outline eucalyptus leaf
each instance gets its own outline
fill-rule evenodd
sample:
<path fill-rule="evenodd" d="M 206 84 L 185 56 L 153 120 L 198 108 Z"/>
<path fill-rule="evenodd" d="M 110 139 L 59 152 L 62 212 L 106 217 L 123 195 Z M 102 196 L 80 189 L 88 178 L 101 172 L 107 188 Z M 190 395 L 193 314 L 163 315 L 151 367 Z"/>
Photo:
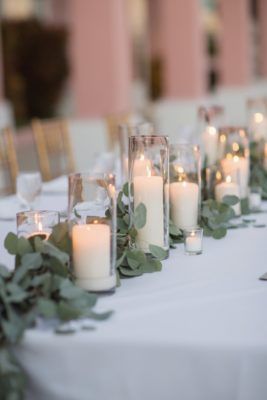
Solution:
<path fill-rule="evenodd" d="M 227 230 L 226 228 L 222 227 L 220 228 L 219 228 L 212 232 L 212 237 L 215 239 L 220 239 L 226 236 Z"/>
<path fill-rule="evenodd" d="M 129 195 L 129 185 L 127 181 L 123 186 L 123 193 L 127 198 Z"/>
<path fill-rule="evenodd" d="M 42 316 L 46 318 L 52 318 L 56 316 L 57 316 L 57 307 L 56 303 L 52 300 L 45 298 L 39 298 L 37 302 L 37 307 L 38 313 Z"/>
<path fill-rule="evenodd" d="M 30 253 L 34 250 L 33 249 L 31 245 L 29 240 L 23 237 L 19 237 L 17 243 L 17 254 L 21 256 L 25 255 L 24 254 Z"/>
<path fill-rule="evenodd" d="M 232 206 L 233 206 L 239 203 L 239 201 L 240 201 L 238 197 L 233 195 L 227 195 L 223 197 L 222 202 L 227 205 Z"/>
<path fill-rule="evenodd" d="M 159 260 L 163 260 L 167 258 L 168 254 L 168 252 L 164 249 L 158 246 L 150 244 L 149 246 L 149 250 L 152 255 L 157 259 Z"/>
<path fill-rule="evenodd" d="M 133 216 L 134 224 L 134 225 L 136 229 L 141 229 L 145 226 L 146 222 L 146 208 L 144 204 L 142 203 L 141 203 L 135 208 L 134 213 L 134 218 Z"/>
<path fill-rule="evenodd" d="M 0 264 L 0 276 L 4 278 L 9 278 L 11 274 L 11 273 L 4 265 Z"/>
<path fill-rule="evenodd" d="M 146 261 L 146 257 L 144 253 L 142 251 L 138 250 L 128 250 L 126 254 L 128 263 L 130 267 L 130 268 L 134 270 L 140 266 L 140 264 L 145 263 Z"/>
<path fill-rule="evenodd" d="M 10 232 L 11 233 L 8 233 L 6 237 L 4 242 L 4 246 L 8 252 L 12 255 L 16 255 L 17 254 L 18 238 L 14 233 Z"/>
<path fill-rule="evenodd" d="M 162 267 L 161 261 L 153 259 L 148 259 L 145 264 L 142 265 L 143 272 L 145 273 L 149 273 L 161 271 Z"/>

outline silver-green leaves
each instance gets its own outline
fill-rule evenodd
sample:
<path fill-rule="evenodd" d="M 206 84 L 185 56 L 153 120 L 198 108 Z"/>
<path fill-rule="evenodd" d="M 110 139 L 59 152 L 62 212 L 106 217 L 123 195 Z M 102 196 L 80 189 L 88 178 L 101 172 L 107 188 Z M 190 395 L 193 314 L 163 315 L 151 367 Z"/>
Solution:
<path fill-rule="evenodd" d="M 17 343 L 22 337 L 25 330 L 33 325 L 38 317 L 46 319 L 54 319 L 56 331 L 60 331 L 61 323 L 75 319 L 88 318 L 95 320 L 105 319 L 112 315 L 110 311 L 103 313 L 96 313 L 93 309 L 97 300 L 96 295 L 85 291 L 75 286 L 72 280 L 70 265 L 70 251 L 71 247 L 66 224 L 59 224 L 54 229 L 49 241 L 45 241 L 38 237 L 29 239 L 19 238 L 14 233 L 9 233 L 5 240 L 5 247 L 12 255 L 16 256 L 16 269 L 10 273 L 5 266 L 0 265 L 0 389 L 0 399 L 22 399 L 25 380 L 22 371 L 9 350 L 10 345 Z"/>
<path fill-rule="evenodd" d="M 215 239 L 220 239 L 224 237 L 227 233 L 228 223 L 235 215 L 232 206 L 238 203 L 239 199 L 235 196 L 225 196 L 222 203 L 211 199 L 207 200 L 202 203 L 201 214 L 201 226 L 203 227 L 204 235 L 212 237 Z"/>

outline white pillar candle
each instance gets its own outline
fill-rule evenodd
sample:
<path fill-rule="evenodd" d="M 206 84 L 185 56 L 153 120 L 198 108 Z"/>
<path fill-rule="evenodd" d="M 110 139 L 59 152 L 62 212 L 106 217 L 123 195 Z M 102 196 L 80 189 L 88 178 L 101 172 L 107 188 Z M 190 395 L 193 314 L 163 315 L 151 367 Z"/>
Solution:
<path fill-rule="evenodd" d="M 142 154 L 140 158 L 135 160 L 134 162 L 133 171 L 133 177 L 140 176 L 146 176 L 148 175 L 148 171 L 151 171 L 151 161 L 148 159 L 143 156 Z"/>
<path fill-rule="evenodd" d="M 225 196 L 231 195 L 235 196 L 240 197 L 239 191 L 239 187 L 236 183 L 232 182 L 231 176 L 227 176 L 225 182 L 218 183 L 215 187 L 215 199 L 219 202 L 221 202 Z M 241 212 L 240 202 L 233 206 L 232 207 L 236 216 L 240 216 Z"/>
<path fill-rule="evenodd" d="M 202 135 L 202 139 L 204 146 L 205 155 L 207 159 L 207 164 L 208 166 L 213 165 L 215 164 L 217 160 L 218 142 L 218 133 L 217 129 L 213 126 L 208 126 Z"/>
<path fill-rule="evenodd" d="M 251 211 L 257 211 L 261 209 L 261 194 L 259 193 L 253 193 L 253 192 L 249 194 L 249 207 Z"/>
<path fill-rule="evenodd" d="M 149 252 L 149 244 L 157 245 L 164 248 L 164 225 L 163 202 L 163 178 L 160 176 L 136 176 L 133 181 L 134 185 L 134 209 L 141 203 L 145 205 L 147 213 L 146 223 L 144 227 L 138 230 L 137 241 L 138 246 L 145 252 Z"/>
<path fill-rule="evenodd" d="M 110 235 L 110 226 L 103 224 L 86 224 L 84 225 L 74 225 L 72 231 L 73 253 L 74 269 L 77 285 L 87 290 L 96 291 L 103 291 L 111 289 L 115 287 L 116 280 L 115 275 L 111 275 Z"/>
<path fill-rule="evenodd" d="M 262 139 L 267 137 L 267 120 L 265 116 L 261 113 L 259 112 L 253 114 L 250 125 L 250 130 L 252 134 L 255 141 L 259 141 Z"/>
<path fill-rule="evenodd" d="M 265 171 L 267 171 L 267 143 L 265 143 L 264 148 L 264 163 L 263 161 Z"/>
<path fill-rule="evenodd" d="M 239 184 L 240 188 L 240 198 L 242 199 L 248 197 L 249 170 L 249 159 L 247 158 L 229 154 L 225 159 L 221 160 L 221 163 L 224 174 L 231 176 L 233 182 L 235 181 Z"/>
<path fill-rule="evenodd" d="M 193 230 L 190 234 L 185 237 L 185 249 L 186 253 L 189 253 L 198 254 L 202 252 L 202 237 L 201 235 L 197 235 Z"/>
<path fill-rule="evenodd" d="M 198 222 L 199 193 L 199 186 L 195 183 L 185 181 L 180 182 L 174 182 L 170 184 L 170 200 L 171 218 L 174 223 L 178 228 L 183 229 L 188 229 L 196 227 Z"/>

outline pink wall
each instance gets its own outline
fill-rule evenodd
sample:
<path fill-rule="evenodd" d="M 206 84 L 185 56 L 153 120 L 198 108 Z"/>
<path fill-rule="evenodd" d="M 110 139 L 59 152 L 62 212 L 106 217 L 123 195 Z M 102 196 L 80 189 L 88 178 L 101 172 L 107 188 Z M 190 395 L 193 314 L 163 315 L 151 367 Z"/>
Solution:
<path fill-rule="evenodd" d="M 157 12 L 158 26 L 154 25 L 150 40 L 158 40 L 158 44 L 151 44 L 152 51 L 157 51 L 161 53 L 163 60 L 164 89 L 165 97 L 174 98 L 191 98 L 201 96 L 205 90 L 205 74 L 204 51 L 204 39 L 201 21 L 201 12 L 199 0 L 158 0 L 154 2 L 151 0 L 150 9 L 154 7 L 158 7 Z"/>
<path fill-rule="evenodd" d="M 128 28 L 129 26 L 127 19 L 127 3 L 123 0 L 76 0 L 70 2 L 70 17 L 72 66 L 72 83 L 75 100 L 77 114 L 81 116 L 102 116 L 113 113 L 128 111 L 130 107 L 131 77 L 131 69 L 130 44 Z"/>
<path fill-rule="evenodd" d="M 267 77 L 267 0 L 258 0 L 258 4 L 259 26 L 259 45 L 260 67 L 260 71 L 262 75 L 262 76 Z"/>
<path fill-rule="evenodd" d="M 219 0 L 219 7 L 221 22 L 221 50 L 220 61 L 221 79 L 223 85 L 245 85 L 249 83 L 252 74 L 251 55 L 251 40 L 250 36 L 251 28 L 250 26 L 251 22 L 249 18 L 249 0 Z"/>

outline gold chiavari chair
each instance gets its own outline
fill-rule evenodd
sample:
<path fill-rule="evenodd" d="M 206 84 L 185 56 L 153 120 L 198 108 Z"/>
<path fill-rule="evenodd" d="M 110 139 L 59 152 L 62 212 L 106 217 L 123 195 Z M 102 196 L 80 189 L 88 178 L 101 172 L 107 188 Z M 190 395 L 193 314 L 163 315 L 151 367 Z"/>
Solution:
<path fill-rule="evenodd" d="M 74 160 L 70 141 L 67 121 L 63 120 L 44 120 L 34 119 L 32 122 L 32 128 L 37 150 L 40 168 L 42 175 L 44 181 L 48 181 L 64 174 L 68 174 L 74 171 Z"/>
<path fill-rule="evenodd" d="M 16 177 L 18 173 L 18 165 L 13 133 L 10 127 L 8 127 L 1 130 L 0 135 L 0 196 L 10 195 L 16 191 Z"/>
<path fill-rule="evenodd" d="M 129 113 L 123 113 L 125 114 L 110 115 L 105 118 L 106 122 L 108 134 L 108 145 L 110 150 L 114 150 L 119 139 L 118 138 L 118 128 L 120 124 L 128 124 L 130 121 L 131 114 Z"/>

